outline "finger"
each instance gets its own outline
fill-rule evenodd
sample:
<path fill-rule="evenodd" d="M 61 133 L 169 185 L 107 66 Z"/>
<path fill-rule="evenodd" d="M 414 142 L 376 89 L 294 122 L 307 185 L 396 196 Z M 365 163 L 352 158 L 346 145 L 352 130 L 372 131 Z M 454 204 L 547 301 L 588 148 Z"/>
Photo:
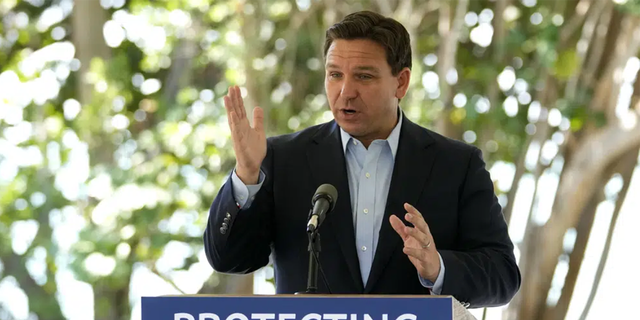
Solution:
<path fill-rule="evenodd" d="M 235 110 L 232 105 L 231 98 L 228 96 L 224 96 L 224 102 L 227 115 L 228 124 L 232 132 L 234 131 L 234 127 L 236 122 L 234 122 L 233 118 L 235 115 Z"/>
<path fill-rule="evenodd" d="M 230 126 L 232 141 L 233 139 L 234 144 L 239 144 L 243 140 L 244 134 L 241 121 L 235 111 L 231 111 L 229 116 L 230 122 Z"/>
<path fill-rule="evenodd" d="M 223 98 L 224 104 L 224 106 L 226 110 L 228 116 L 231 111 L 233 111 L 232 103 L 230 98 L 229 95 L 225 95 Z"/>
<path fill-rule="evenodd" d="M 407 237 L 407 235 L 405 231 L 405 226 L 403 222 L 395 215 L 391 215 L 390 218 L 390 223 L 392 227 L 398 234 L 403 239 L 401 240 L 405 241 Z"/>
<path fill-rule="evenodd" d="M 240 91 L 240 87 L 236 86 L 234 88 L 234 94 L 236 111 L 240 119 L 244 119 L 246 116 L 246 112 L 245 112 L 243 103 Z"/>
<path fill-rule="evenodd" d="M 240 115 L 237 105 L 238 105 L 237 100 L 237 98 L 235 92 L 235 86 L 231 86 L 230 88 L 229 86 L 229 93 L 228 93 L 231 104 L 230 106 L 231 106 L 234 112 L 238 115 Z"/>
<path fill-rule="evenodd" d="M 234 91 L 233 87 L 229 87 L 227 95 L 224 96 L 225 106 L 227 110 L 228 116 L 230 112 L 234 112 L 237 116 L 237 111 L 236 104 L 234 96 Z"/>
<path fill-rule="evenodd" d="M 234 91 L 233 86 L 232 86 L 228 88 L 228 92 L 226 96 L 224 97 L 226 98 L 225 101 L 228 101 L 228 107 L 230 110 L 235 112 L 235 104 Z"/>
<path fill-rule="evenodd" d="M 403 247 L 403 252 L 410 257 L 414 258 L 422 262 L 427 262 L 428 258 L 427 252 L 425 250 L 421 249 L 412 248 L 408 247 Z"/>
<path fill-rule="evenodd" d="M 235 111 L 229 111 L 228 114 L 228 121 L 230 126 L 231 132 L 234 132 L 235 130 L 236 125 L 237 121 Z"/>
<path fill-rule="evenodd" d="M 244 102 L 242 96 L 240 87 L 236 86 L 237 90 L 238 101 L 240 109 L 242 113 L 242 117 L 247 117 L 246 110 L 244 104 Z"/>
<path fill-rule="evenodd" d="M 427 235 L 432 235 L 429 228 L 421 213 L 414 207 L 407 203 L 405 203 L 404 207 L 408 212 L 405 217 L 411 223 L 417 228 Z"/>
<path fill-rule="evenodd" d="M 256 131 L 262 134 L 264 133 L 264 125 L 263 120 L 264 122 L 264 116 L 263 109 L 259 107 L 255 107 L 253 111 L 253 121 L 254 127 Z"/>
<path fill-rule="evenodd" d="M 405 232 L 409 238 L 413 238 L 417 243 L 418 244 L 418 248 L 422 248 L 423 245 L 428 245 L 430 242 L 430 237 L 417 228 L 405 227 Z"/>

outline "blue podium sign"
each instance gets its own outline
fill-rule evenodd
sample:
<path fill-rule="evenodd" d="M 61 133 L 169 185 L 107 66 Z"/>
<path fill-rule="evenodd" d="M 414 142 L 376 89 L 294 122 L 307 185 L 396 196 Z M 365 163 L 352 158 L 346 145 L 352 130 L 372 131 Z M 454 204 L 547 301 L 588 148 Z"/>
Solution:
<path fill-rule="evenodd" d="M 185 295 L 178 296 L 142 297 L 142 320 L 449 320 L 453 319 L 453 298 L 448 296 L 344 295 L 282 295 L 266 296 Z"/>

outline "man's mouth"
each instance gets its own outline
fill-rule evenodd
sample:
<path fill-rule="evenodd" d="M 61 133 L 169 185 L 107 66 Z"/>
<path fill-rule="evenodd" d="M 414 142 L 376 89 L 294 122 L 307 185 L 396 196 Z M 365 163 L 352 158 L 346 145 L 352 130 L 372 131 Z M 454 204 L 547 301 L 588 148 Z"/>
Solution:
<path fill-rule="evenodd" d="M 342 110 L 344 113 L 349 115 L 357 113 L 356 112 L 356 111 L 352 109 L 342 109 Z"/>

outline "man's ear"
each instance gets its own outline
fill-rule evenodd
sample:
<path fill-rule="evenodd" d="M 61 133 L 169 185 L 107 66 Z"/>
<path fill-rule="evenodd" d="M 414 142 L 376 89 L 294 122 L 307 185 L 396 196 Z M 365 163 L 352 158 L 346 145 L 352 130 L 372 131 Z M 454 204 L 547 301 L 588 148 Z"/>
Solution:
<path fill-rule="evenodd" d="M 398 84 L 396 91 L 396 98 L 401 99 L 406 95 L 410 81 L 411 71 L 409 68 L 405 67 L 398 74 L 396 78 L 397 78 Z"/>

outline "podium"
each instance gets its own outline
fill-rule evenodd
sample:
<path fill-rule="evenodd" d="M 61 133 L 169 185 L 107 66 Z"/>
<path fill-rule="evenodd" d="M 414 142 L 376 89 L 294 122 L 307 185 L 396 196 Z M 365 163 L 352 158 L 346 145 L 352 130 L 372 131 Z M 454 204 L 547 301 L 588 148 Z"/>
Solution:
<path fill-rule="evenodd" d="M 466 319 L 466 317 L 454 316 L 454 306 L 460 305 L 452 296 L 400 295 L 251 295 L 243 296 L 221 295 L 182 295 L 176 296 L 142 297 L 142 320 L 305 320 L 439 320 Z M 459 310 L 455 310 L 457 316 Z"/>

